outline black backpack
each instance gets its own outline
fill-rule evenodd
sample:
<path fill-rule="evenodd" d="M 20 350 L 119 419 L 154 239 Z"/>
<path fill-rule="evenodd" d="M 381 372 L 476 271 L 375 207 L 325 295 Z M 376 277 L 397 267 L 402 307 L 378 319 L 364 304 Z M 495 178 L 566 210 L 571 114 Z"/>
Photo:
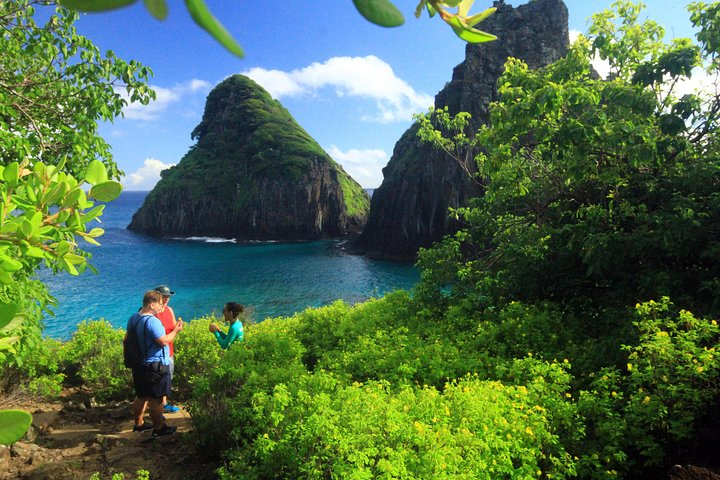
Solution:
<path fill-rule="evenodd" d="M 136 331 L 139 320 L 129 328 L 123 345 L 124 365 L 127 368 L 136 368 L 144 365 L 147 358 L 147 348 L 144 344 L 142 349 L 141 349 Z M 145 314 L 144 316 L 140 317 L 144 322 L 145 337 L 147 337 L 147 322 L 150 316 Z"/>

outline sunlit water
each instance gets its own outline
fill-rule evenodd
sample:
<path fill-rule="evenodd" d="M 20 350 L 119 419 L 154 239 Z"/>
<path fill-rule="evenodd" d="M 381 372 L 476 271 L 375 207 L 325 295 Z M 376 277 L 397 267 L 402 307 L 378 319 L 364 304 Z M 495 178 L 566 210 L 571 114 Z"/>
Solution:
<path fill-rule="evenodd" d="M 260 321 L 268 317 L 287 316 L 306 308 L 325 305 L 339 298 L 352 303 L 379 296 L 396 289 L 411 289 L 419 277 L 417 270 L 409 265 L 372 260 L 343 252 L 336 241 L 288 243 L 240 243 L 214 238 L 197 238 L 182 240 L 161 240 L 130 232 L 125 228 L 145 197 L 146 192 L 124 192 L 120 198 L 106 207 L 102 227 L 106 232 L 100 239 L 101 247 L 86 246 L 94 254 L 91 263 L 100 271 L 97 275 L 87 272 L 75 278 L 65 273 L 54 276 L 44 272 L 40 276 L 50 285 L 51 293 L 60 301 L 53 317 L 46 317 L 46 335 L 63 339 L 69 338 L 81 320 L 105 318 L 115 326 L 124 326 L 129 316 L 139 308 L 143 292 L 159 284 L 168 284 L 176 293 L 171 302 L 176 314 L 187 320 L 211 313 L 220 313 L 225 302 L 236 301 L 250 307 L 256 320 Z"/>

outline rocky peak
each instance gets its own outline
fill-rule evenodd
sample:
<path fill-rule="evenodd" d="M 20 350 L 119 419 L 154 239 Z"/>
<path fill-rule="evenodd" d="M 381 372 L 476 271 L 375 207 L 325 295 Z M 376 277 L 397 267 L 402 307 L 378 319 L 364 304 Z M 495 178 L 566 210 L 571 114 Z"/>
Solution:
<path fill-rule="evenodd" d="M 356 244 L 357 248 L 372 256 L 409 260 L 414 258 L 419 248 L 428 246 L 461 227 L 457 222 L 449 218 L 448 209 L 465 206 L 470 198 L 482 194 L 482 187 L 469 178 L 465 171 L 475 171 L 473 158 L 466 158 L 463 165 L 446 155 L 421 142 L 416 136 L 417 126 L 413 124 L 396 144 L 391 160 L 383 170 L 384 180 L 380 187 L 374 192 L 367 224 Z M 562 0 L 533 0 L 516 8 L 499 1 L 493 2 L 498 11 L 482 24 L 482 29 L 497 35 L 499 39 L 493 42 L 467 45 L 465 60 L 454 69 L 451 81 L 435 97 L 435 108 L 447 106 L 452 114 L 464 111 L 471 113 L 476 126 L 489 120 L 488 105 L 497 99 L 497 81 L 502 73 L 505 61 L 510 57 L 519 58 L 533 68 L 550 64 L 566 54 L 568 46 L 568 11 Z"/>
<path fill-rule="evenodd" d="M 129 229 L 156 236 L 218 236 L 243 240 L 301 240 L 340 236 L 362 229 L 369 203 L 368 195 L 295 121 L 286 109 L 255 82 L 241 75 L 234 75 L 215 87 L 208 97 L 202 121 L 191 134 L 197 142 L 176 166 L 162 172 L 161 179 L 132 219 Z"/>

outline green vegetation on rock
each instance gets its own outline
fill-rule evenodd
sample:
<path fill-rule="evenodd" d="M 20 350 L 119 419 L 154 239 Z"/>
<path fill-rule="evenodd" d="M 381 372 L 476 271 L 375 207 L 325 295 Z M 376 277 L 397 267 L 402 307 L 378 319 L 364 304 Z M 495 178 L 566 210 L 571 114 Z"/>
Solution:
<path fill-rule="evenodd" d="M 286 238 L 299 239 L 341 235 L 362 225 L 369 207 L 369 196 L 297 123 L 285 108 L 252 80 L 241 75 L 234 75 L 215 87 L 209 95 L 202 121 L 191 134 L 197 142 L 177 165 L 162 173 L 162 177 L 131 224 L 130 228 L 157 235 L 184 234 L 222 235 L 243 238 Z"/>

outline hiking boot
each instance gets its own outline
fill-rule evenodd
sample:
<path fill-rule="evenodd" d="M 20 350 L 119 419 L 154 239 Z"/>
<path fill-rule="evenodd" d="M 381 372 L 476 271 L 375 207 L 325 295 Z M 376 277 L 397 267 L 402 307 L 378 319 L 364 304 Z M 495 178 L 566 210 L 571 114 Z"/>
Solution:
<path fill-rule="evenodd" d="M 162 428 L 158 430 L 153 430 L 152 437 L 157 438 L 163 436 L 174 434 L 178 427 L 174 426 L 169 426 L 165 424 L 163 424 Z"/>
<path fill-rule="evenodd" d="M 133 427 L 133 431 L 136 432 L 142 432 L 147 431 L 153 428 L 153 426 L 146 422 L 142 423 L 144 424 L 138 425 L 134 425 Z"/>
<path fill-rule="evenodd" d="M 164 412 L 169 413 L 175 413 L 179 411 L 180 409 L 179 407 L 172 405 L 166 404 L 164 407 Z"/>

